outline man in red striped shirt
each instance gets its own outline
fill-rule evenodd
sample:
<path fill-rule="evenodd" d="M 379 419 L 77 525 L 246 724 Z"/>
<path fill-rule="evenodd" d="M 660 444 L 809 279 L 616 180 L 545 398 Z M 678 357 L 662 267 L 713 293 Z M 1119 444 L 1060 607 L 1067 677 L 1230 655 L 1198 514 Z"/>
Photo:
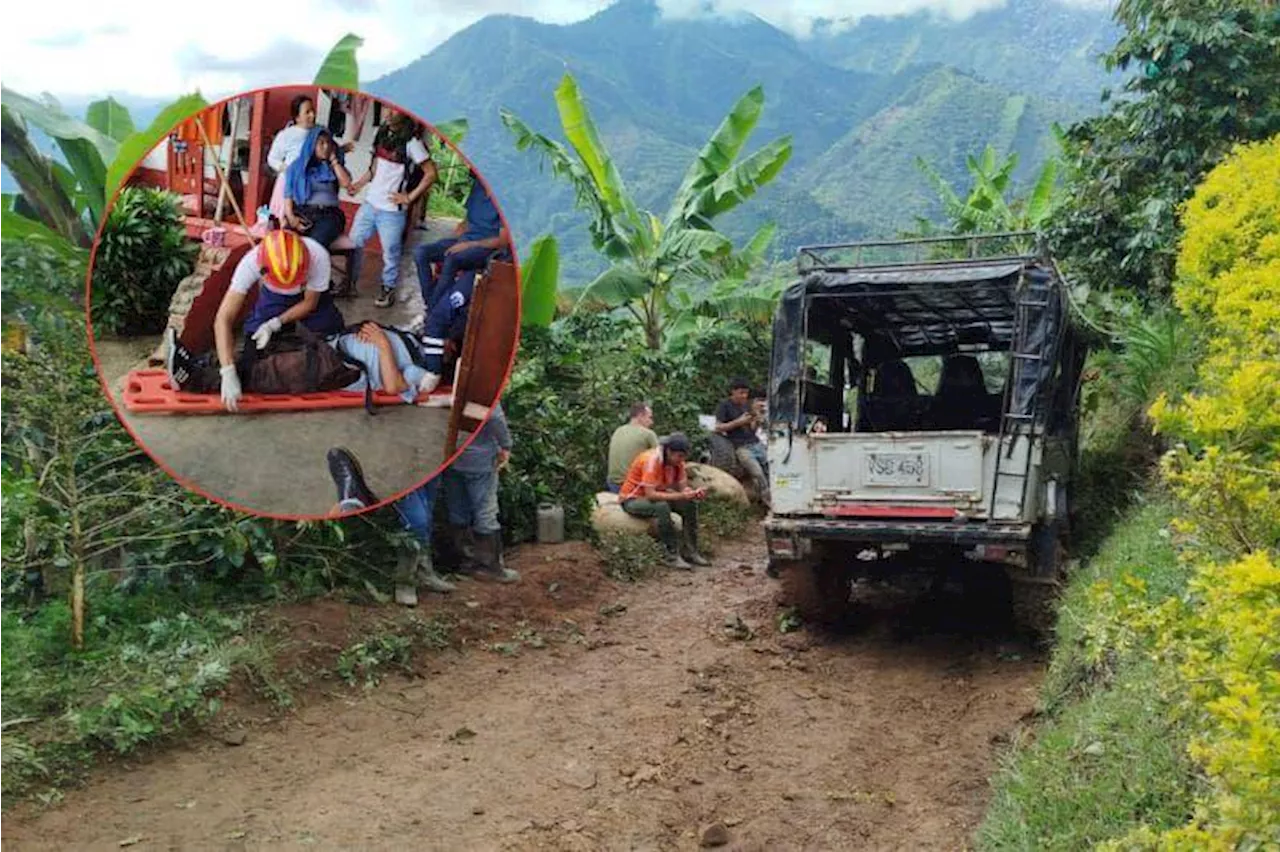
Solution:
<path fill-rule="evenodd" d="M 674 568 L 689 569 L 694 565 L 705 566 L 712 564 L 697 551 L 697 502 L 705 498 L 706 490 L 689 488 L 685 467 L 685 463 L 691 447 L 687 436 L 677 432 L 662 439 L 657 448 L 642 452 L 631 463 L 619 494 L 622 510 L 636 517 L 657 520 L 660 538 L 667 552 L 666 563 Z M 683 537 L 678 540 L 672 516 L 673 512 L 682 517 Z"/>

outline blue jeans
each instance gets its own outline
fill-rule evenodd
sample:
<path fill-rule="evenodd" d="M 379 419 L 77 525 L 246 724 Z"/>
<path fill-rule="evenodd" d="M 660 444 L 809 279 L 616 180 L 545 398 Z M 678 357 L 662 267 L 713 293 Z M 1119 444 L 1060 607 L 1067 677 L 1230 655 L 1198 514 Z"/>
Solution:
<path fill-rule="evenodd" d="M 419 284 L 426 312 L 430 313 L 437 303 L 453 289 L 459 272 L 483 269 L 496 250 L 482 247 L 469 248 L 452 254 L 446 254 L 447 249 L 460 242 L 460 238 L 449 238 L 418 246 L 414 253 Z M 435 279 L 431 265 L 437 262 L 442 264 L 439 280 Z M 470 291 L 464 295 L 470 298 Z"/>
<path fill-rule="evenodd" d="M 439 483 L 439 477 L 435 477 L 393 504 L 406 529 L 413 533 L 416 539 L 425 546 L 430 545 L 434 513 L 434 505 Z"/>
<path fill-rule="evenodd" d="M 449 523 L 457 527 L 470 527 L 476 534 L 485 535 L 499 532 L 501 528 L 498 518 L 498 474 L 496 469 L 485 472 L 460 472 L 449 468 L 444 474 Z"/>
<path fill-rule="evenodd" d="M 386 290 L 395 289 L 398 281 L 406 213 L 402 211 L 387 211 L 378 209 L 366 202 L 358 210 L 353 220 L 349 235 L 356 248 L 352 258 L 351 281 L 358 283 L 363 259 L 363 248 L 376 230 L 382 247 L 383 265 L 380 285 Z"/>

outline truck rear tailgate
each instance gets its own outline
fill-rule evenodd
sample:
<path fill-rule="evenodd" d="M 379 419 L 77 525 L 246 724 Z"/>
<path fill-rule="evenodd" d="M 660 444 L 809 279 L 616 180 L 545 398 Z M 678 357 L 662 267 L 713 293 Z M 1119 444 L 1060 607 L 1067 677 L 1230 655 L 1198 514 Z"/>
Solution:
<path fill-rule="evenodd" d="M 816 510 L 859 504 L 928 505 L 969 510 L 981 504 L 985 492 L 983 470 L 984 436 L 981 431 L 877 433 L 830 433 L 813 436 L 811 479 Z"/>

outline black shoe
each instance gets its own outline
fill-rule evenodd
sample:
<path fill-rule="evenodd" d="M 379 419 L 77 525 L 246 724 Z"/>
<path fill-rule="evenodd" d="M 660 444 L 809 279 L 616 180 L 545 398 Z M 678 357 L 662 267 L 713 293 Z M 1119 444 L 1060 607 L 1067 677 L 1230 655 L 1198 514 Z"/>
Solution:
<path fill-rule="evenodd" d="M 165 332 L 166 351 L 165 362 L 166 370 L 170 383 L 175 389 L 182 390 L 191 378 L 194 372 L 194 358 L 189 350 L 179 342 L 177 330 L 171 326 Z"/>
<path fill-rule="evenodd" d="M 339 503 L 359 502 L 363 507 L 373 506 L 380 502 L 367 485 L 358 462 L 352 453 L 344 448 L 338 447 L 329 450 L 326 457 L 329 471 L 337 489 Z"/>

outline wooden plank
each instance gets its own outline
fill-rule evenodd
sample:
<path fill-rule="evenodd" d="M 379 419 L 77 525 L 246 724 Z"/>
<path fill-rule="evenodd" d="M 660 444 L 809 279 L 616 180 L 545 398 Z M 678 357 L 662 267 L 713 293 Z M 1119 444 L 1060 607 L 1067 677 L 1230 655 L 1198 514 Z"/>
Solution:
<path fill-rule="evenodd" d="M 461 353 L 445 447 L 445 458 L 451 457 L 457 449 L 459 431 L 473 432 L 479 429 L 491 406 L 495 404 L 514 359 L 519 331 L 519 301 L 518 282 L 514 263 L 494 261 L 476 284 Z"/>

